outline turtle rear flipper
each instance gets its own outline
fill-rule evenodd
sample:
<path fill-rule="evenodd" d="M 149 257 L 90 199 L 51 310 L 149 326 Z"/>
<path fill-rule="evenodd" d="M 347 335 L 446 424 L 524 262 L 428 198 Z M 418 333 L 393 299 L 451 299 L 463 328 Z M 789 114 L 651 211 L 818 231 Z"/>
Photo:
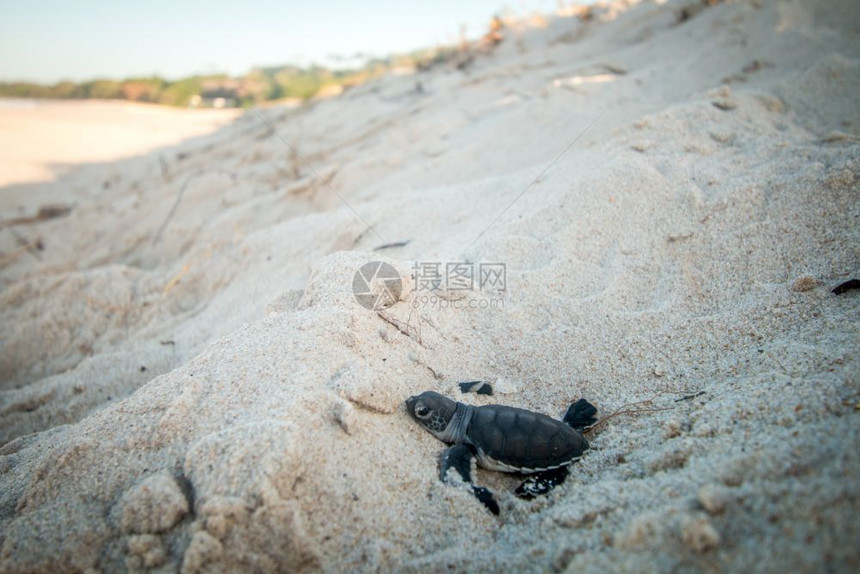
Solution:
<path fill-rule="evenodd" d="M 568 465 L 560 468 L 540 472 L 531 475 L 515 490 L 515 495 L 521 498 L 530 499 L 536 496 L 547 494 L 551 490 L 565 481 L 570 472 Z"/>
<path fill-rule="evenodd" d="M 474 452 L 467 445 L 456 445 L 443 450 L 440 462 L 440 479 L 444 482 L 449 482 L 449 471 L 453 469 L 470 488 L 475 497 L 494 515 L 498 515 L 500 511 L 499 507 L 491 491 L 485 488 L 474 484 L 473 473 L 476 457 Z"/>
<path fill-rule="evenodd" d="M 580 399 L 572 404 L 563 418 L 563 421 L 579 432 L 581 432 L 597 423 L 597 419 L 594 415 L 597 413 L 597 409 L 590 403 L 584 399 Z"/>

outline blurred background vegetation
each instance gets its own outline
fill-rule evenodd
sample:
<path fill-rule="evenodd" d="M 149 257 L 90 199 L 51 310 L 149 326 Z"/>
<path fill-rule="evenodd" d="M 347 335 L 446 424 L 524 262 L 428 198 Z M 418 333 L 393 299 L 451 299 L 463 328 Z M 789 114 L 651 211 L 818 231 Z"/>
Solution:
<path fill-rule="evenodd" d="M 389 71 L 421 69 L 447 59 L 452 50 L 445 48 L 435 48 L 382 59 L 369 59 L 360 67 L 340 70 L 314 66 L 304 68 L 290 65 L 256 68 L 241 77 L 232 77 L 222 74 L 193 76 L 172 81 L 156 76 L 120 80 L 100 79 L 77 83 L 65 81 L 50 85 L 24 82 L 0 83 L 0 97 L 67 99 L 113 99 L 152 103 L 182 107 L 247 107 L 261 102 L 288 99 L 306 100 L 316 95 L 336 93 Z"/>

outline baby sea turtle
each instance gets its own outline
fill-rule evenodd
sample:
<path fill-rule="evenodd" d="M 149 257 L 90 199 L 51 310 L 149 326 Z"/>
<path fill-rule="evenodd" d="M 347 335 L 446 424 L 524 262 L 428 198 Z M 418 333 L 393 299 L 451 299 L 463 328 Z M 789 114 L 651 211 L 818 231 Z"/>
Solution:
<path fill-rule="evenodd" d="M 451 400 L 435 392 L 428 391 L 406 400 L 407 411 L 423 427 L 443 442 L 455 445 L 444 450 L 440 462 L 440 479 L 448 483 L 449 471 L 453 469 L 462 480 L 470 486 L 475 496 L 494 514 L 500 513 L 498 505 L 489 489 L 474 485 L 473 471 L 475 462 L 485 469 L 531 475 L 514 492 L 520 497 L 529 498 L 546 493 L 565 480 L 569 472 L 568 466 L 580 458 L 589 445 L 581 432 L 596 422 L 596 408 L 583 398 L 570 406 L 562 421 L 532 411 L 500 405 L 471 406 Z"/>

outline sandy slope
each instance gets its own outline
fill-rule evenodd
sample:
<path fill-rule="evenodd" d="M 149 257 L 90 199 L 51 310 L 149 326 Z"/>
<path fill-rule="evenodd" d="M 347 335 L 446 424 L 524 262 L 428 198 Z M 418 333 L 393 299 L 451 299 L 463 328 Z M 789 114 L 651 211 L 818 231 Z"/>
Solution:
<path fill-rule="evenodd" d="M 569 18 L 509 39 L 463 73 L 450 64 L 412 77 L 387 78 L 306 108 L 247 114 L 227 129 L 167 151 L 166 175 L 153 155 L 71 173 L 55 186 L 36 186 L 4 198 L 3 211 L 61 196 L 75 206 L 71 215 L 18 229 L 43 241 L 41 256 L 7 259 L 2 276 L 2 428 L 0 516 L 4 571 L 159 569 L 166 571 L 325 570 L 482 571 L 854 570 L 859 565 L 860 369 L 857 291 L 833 296 L 830 287 L 858 274 L 860 15 L 850 2 L 734 2 L 709 8 L 679 24 L 680 3 L 615 6 L 587 25 Z M 594 448 L 576 467 L 569 482 L 542 500 L 514 499 L 515 477 L 483 471 L 478 480 L 497 491 L 503 514 L 495 519 L 464 491 L 438 483 L 435 458 L 442 445 L 407 419 L 402 400 L 427 388 L 454 395 L 458 379 L 497 380 L 497 401 L 559 416 L 570 401 L 584 395 L 607 414 L 639 401 L 650 412 L 613 417 L 591 440 Z M 447 309 L 429 305 L 408 279 L 414 262 L 506 262 L 507 289 L 444 293 Z M 382 258 L 406 277 L 404 292 L 386 316 L 409 324 L 408 335 L 356 303 L 351 288 L 360 265 Z M 503 301 L 493 309 L 469 308 L 468 301 Z M 575 141 L 569 151 L 522 194 L 556 156 Z M 406 240 L 409 245 L 373 252 L 380 244 Z M 293 154 L 281 138 L 293 145 L 314 171 Z M 15 247 L 5 233 L 3 252 Z"/>

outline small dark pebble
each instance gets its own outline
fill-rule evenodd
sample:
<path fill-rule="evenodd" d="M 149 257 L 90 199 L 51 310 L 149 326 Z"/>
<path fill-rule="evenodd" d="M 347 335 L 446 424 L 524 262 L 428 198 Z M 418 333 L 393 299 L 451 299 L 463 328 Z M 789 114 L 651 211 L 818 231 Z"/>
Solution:
<path fill-rule="evenodd" d="M 144 366 L 141 366 L 140 368 L 140 372 L 144 372 L 148 369 Z"/>
<path fill-rule="evenodd" d="M 493 392 L 492 386 L 488 383 L 484 381 L 469 381 L 459 383 L 459 386 L 462 393 L 474 393 L 492 396 Z"/>
<path fill-rule="evenodd" d="M 860 280 L 856 279 L 851 279 L 839 285 L 832 289 L 832 293 L 837 294 L 842 294 L 849 290 L 854 289 L 860 288 Z"/>
<path fill-rule="evenodd" d="M 743 72 L 748 74 L 753 73 L 760 70 L 763 66 L 761 62 L 757 60 L 753 60 L 753 61 L 749 63 L 742 68 Z"/>

